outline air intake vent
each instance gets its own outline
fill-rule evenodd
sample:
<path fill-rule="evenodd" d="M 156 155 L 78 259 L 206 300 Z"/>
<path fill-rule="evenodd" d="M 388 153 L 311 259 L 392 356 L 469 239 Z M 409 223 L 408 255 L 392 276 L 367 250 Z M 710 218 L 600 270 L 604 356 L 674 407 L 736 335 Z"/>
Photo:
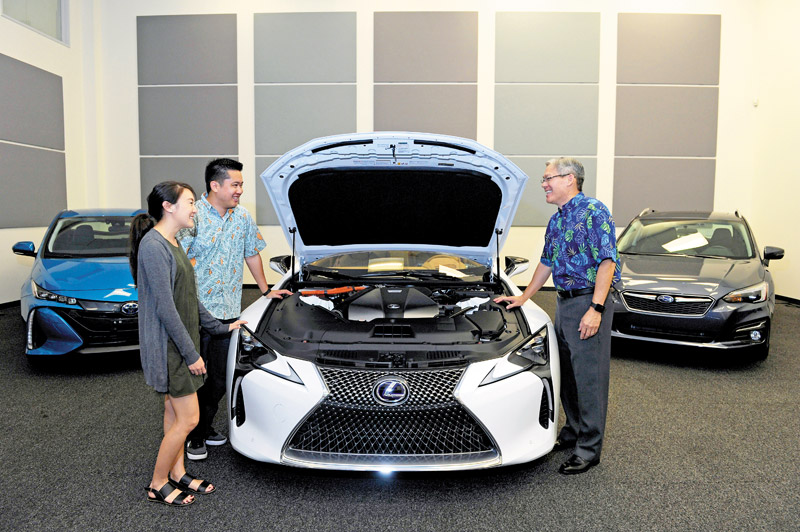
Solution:
<path fill-rule="evenodd" d="M 374 327 L 372 336 L 380 338 L 413 338 L 414 334 L 410 325 L 381 324 Z"/>

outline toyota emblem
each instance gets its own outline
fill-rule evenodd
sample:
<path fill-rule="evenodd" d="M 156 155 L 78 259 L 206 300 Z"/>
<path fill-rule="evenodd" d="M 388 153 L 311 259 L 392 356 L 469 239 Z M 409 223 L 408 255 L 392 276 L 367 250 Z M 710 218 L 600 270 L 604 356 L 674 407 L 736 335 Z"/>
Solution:
<path fill-rule="evenodd" d="M 121 313 L 130 316 L 136 315 L 138 312 L 138 302 L 128 302 L 124 304 L 120 308 Z"/>

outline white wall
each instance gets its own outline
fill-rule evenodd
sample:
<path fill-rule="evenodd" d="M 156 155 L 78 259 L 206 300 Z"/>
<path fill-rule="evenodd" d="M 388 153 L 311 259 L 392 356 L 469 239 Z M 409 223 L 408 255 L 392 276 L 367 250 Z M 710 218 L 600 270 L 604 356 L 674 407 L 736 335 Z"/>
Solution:
<path fill-rule="evenodd" d="M 600 99 L 597 196 L 613 209 L 614 131 L 616 84 L 616 14 L 623 12 L 722 14 L 719 116 L 715 209 L 729 211 L 737 209 L 751 220 L 761 246 L 769 244 L 785 247 L 788 258 L 772 264 L 778 294 L 800 299 L 800 285 L 792 256 L 799 256 L 800 250 L 791 237 L 789 194 L 798 172 L 791 164 L 776 165 L 776 158 L 764 163 L 772 155 L 789 153 L 797 138 L 800 66 L 794 28 L 800 20 L 800 9 L 795 0 L 662 0 L 595 0 L 487 1 L 407 0 L 401 4 L 388 0 L 308 0 L 301 3 L 287 0 L 241 0 L 235 3 L 218 1 L 142 0 L 131 2 L 71 1 L 71 48 L 67 48 L 0 18 L 0 52 L 65 77 L 65 96 L 69 206 L 125 207 L 139 196 L 138 106 L 136 47 L 136 16 L 143 15 L 238 13 L 239 130 L 239 157 L 250 167 L 254 159 L 253 14 L 267 12 L 326 11 L 354 11 L 358 13 L 358 130 L 370 131 L 372 123 L 372 12 L 377 11 L 479 11 L 478 141 L 492 146 L 494 97 L 494 12 L 515 10 L 601 12 Z M 541 251 L 543 228 L 513 228 L 503 253 L 537 259 Z M 9 252 L 0 254 L 0 266 L 5 281 L 0 288 L 0 302 L 19 299 L 18 289 L 28 264 Z M 268 246 L 263 258 L 291 251 L 278 227 L 262 227 Z M 0 230 L 0 248 L 7 250 L 20 238 L 20 230 Z M 245 172 L 246 188 L 260 186 L 251 168 Z M 255 194 L 244 194 L 242 204 L 254 213 Z M 518 284 L 528 283 L 530 272 L 514 278 Z M 25 232 L 38 242 L 42 229 Z M 268 280 L 273 283 L 278 277 L 269 271 Z M 538 188 L 537 175 L 528 184 Z"/>

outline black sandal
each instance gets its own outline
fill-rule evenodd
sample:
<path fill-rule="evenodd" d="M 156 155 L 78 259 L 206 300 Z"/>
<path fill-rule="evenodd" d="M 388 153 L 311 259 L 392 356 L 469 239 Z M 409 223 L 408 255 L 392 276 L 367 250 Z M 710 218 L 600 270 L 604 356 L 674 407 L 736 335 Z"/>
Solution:
<path fill-rule="evenodd" d="M 214 492 L 216 488 L 208 489 L 211 483 L 205 480 L 201 482 L 197 489 L 190 488 L 190 484 L 197 478 L 187 473 L 182 476 L 179 482 L 169 477 L 169 482 L 174 486 L 179 489 L 190 492 L 200 494 L 209 494 Z"/>
<path fill-rule="evenodd" d="M 146 486 L 145 489 L 148 493 L 153 495 L 153 497 L 147 496 L 147 501 L 162 503 L 171 506 L 187 506 L 193 504 L 195 501 L 194 497 L 190 502 L 183 502 L 191 495 L 185 491 L 175 487 L 169 482 L 167 482 L 158 490 Z M 181 492 L 171 502 L 167 501 L 167 497 L 175 491 L 177 490 Z"/>

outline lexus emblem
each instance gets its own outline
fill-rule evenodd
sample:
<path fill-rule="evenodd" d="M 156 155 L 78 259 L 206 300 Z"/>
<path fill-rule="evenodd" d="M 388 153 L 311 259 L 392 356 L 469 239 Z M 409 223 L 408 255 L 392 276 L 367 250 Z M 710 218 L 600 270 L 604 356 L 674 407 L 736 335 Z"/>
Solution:
<path fill-rule="evenodd" d="M 409 391 L 407 383 L 404 379 L 394 376 L 389 376 L 380 379 L 376 382 L 373 388 L 373 397 L 380 404 L 388 406 L 396 406 L 405 403 L 409 397 Z"/>
<path fill-rule="evenodd" d="M 129 302 L 122 305 L 120 310 L 122 314 L 130 316 L 136 315 L 138 312 L 138 302 Z"/>
<path fill-rule="evenodd" d="M 658 302 L 668 304 L 670 304 L 675 302 L 675 298 L 673 296 L 669 295 L 661 295 L 656 298 Z"/>

